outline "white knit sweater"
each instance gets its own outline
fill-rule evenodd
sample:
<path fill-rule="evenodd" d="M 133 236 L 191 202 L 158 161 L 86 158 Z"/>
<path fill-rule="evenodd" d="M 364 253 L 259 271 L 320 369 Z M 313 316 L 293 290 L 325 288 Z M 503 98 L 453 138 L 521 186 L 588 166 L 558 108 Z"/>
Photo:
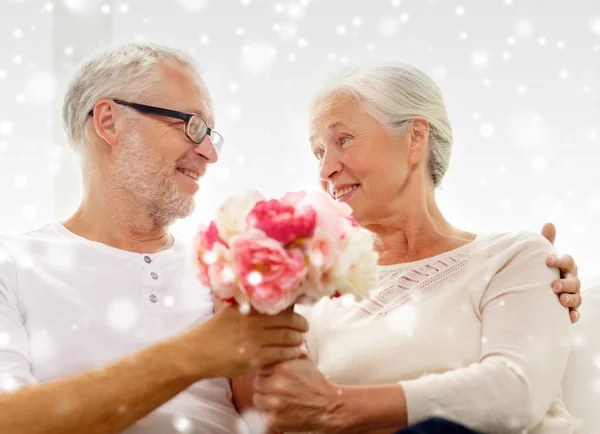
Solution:
<path fill-rule="evenodd" d="M 311 357 L 330 382 L 346 385 L 375 385 L 401 383 L 407 400 L 409 424 L 413 424 L 433 416 L 441 416 L 485 433 L 515 432 L 548 433 L 579 433 L 580 422 L 570 416 L 560 401 L 560 382 L 568 359 L 571 327 L 567 310 L 561 306 L 551 288 L 551 283 L 558 278 L 558 272 L 545 265 L 546 256 L 554 251 L 550 243 L 538 234 L 512 233 L 506 234 L 479 235 L 473 242 L 452 251 L 421 261 L 379 267 L 378 284 L 368 299 L 355 305 L 342 299 L 324 300 L 312 308 L 299 307 L 311 324 L 306 343 Z"/>

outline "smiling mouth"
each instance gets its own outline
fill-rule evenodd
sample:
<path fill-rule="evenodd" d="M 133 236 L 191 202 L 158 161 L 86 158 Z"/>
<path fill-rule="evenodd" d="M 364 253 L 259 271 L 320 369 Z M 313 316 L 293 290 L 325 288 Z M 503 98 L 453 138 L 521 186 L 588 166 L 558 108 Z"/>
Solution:
<path fill-rule="evenodd" d="M 199 174 L 190 170 L 182 168 L 178 168 L 177 170 L 181 173 L 188 176 L 196 181 L 200 178 Z"/>
<path fill-rule="evenodd" d="M 356 185 L 346 187 L 342 189 L 335 191 L 333 195 L 336 200 L 340 199 L 344 196 L 355 190 L 359 187 L 360 184 L 354 184 Z"/>

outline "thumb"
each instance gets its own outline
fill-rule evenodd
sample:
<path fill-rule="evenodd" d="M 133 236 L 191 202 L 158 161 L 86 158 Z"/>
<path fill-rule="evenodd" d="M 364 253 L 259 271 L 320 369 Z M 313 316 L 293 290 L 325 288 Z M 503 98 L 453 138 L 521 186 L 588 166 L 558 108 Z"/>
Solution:
<path fill-rule="evenodd" d="M 556 229 L 553 223 L 546 223 L 543 227 L 541 233 L 541 234 L 553 244 L 554 244 L 556 237 Z"/>

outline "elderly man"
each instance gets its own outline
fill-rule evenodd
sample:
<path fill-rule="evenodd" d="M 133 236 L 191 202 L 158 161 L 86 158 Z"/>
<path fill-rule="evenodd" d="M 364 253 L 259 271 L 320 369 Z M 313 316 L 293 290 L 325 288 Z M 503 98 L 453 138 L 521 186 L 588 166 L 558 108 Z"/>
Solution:
<path fill-rule="evenodd" d="M 7 393 L 0 395 L 0 433 L 117 433 L 132 425 L 131 433 L 209 432 L 214 433 L 247 432 L 232 403 L 229 378 L 250 369 L 298 356 L 307 321 L 291 311 L 271 317 L 254 314 L 242 315 L 236 308 L 226 308 L 214 317 L 210 291 L 197 283 L 184 238 L 169 233 L 168 225 L 192 212 L 198 184 L 208 165 L 216 162 L 224 139 L 212 129 L 214 123 L 210 97 L 192 62 L 182 52 L 152 45 L 128 45 L 107 52 L 85 64 L 76 75 L 66 95 L 63 113 L 66 132 L 81 160 L 84 188 L 83 200 L 75 214 L 62 223 L 53 223 L 25 235 L 0 237 L 0 388 Z"/>
<path fill-rule="evenodd" d="M 168 225 L 192 212 L 197 185 L 208 165 L 216 162 L 224 139 L 212 129 L 214 122 L 210 96 L 191 59 L 177 50 L 149 44 L 131 44 L 108 51 L 84 64 L 78 71 L 66 95 L 63 114 L 69 140 L 81 159 L 84 187 L 83 203 L 71 218 L 24 235 L 0 237 L 0 386 L 6 393 L 0 395 L 0 433 L 116 433 L 129 428 L 129 433 L 221 433 L 246 432 L 232 404 L 230 385 L 226 379 L 253 369 L 300 356 L 299 345 L 308 326 L 303 318 L 290 312 L 271 317 L 241 313 L 228 306 L 214 316 L 210 290 L 199 286 L 189 264 L 186 240 L 169 232 Z M 572 293 L 571 307 L 579 306 L 577 278 L 563 279 L 563 291 Z M 566 256 L 555 265 L 572 271 L 572 259 Z"/>

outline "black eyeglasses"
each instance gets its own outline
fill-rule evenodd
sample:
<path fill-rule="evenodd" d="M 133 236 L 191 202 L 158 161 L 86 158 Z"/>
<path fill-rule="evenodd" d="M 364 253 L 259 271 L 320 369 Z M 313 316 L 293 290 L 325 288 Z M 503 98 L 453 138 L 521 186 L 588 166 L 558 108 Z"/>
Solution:
<path fill-rule="evenodd" d="M 218 153 L 220 153 L 223 147 L 224 141 L 223 137 L 217 132 L 211 129 L 203 118 L 197 114 L 193 113 L 188 113 L 141 104 L 128 102 L 119 100 L 113 100 L 115 103 L 130 107 L 140 112 L 150 114 L 168 117 L 183 120 L 185 123 L 184 131 L 187 137 L 195 143 L 200 144 L 208 134 Z M 87 115 L 93 116 L 93 108 Z"/>

